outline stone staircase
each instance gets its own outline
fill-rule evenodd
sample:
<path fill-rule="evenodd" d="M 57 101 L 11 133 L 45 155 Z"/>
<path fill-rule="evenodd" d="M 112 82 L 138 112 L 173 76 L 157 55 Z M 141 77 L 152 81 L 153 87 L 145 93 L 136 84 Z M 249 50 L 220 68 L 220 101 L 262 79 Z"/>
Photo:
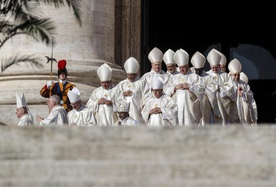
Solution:
<path fill-rule="evenodd" d="M 234 125 L 224 126 L 216 125 L 201 127 L 169 127 L 151 128 L 143 126 L 135 127 L 44 127 L 29 127 L 1 126 L 0 163 L 0 186 L 7 187 L 137 187 L 181 187 L 185 186 L 196 187 L 276 187 L 276 126 L 263 124 L 256 126 L 248 126 Z"/>

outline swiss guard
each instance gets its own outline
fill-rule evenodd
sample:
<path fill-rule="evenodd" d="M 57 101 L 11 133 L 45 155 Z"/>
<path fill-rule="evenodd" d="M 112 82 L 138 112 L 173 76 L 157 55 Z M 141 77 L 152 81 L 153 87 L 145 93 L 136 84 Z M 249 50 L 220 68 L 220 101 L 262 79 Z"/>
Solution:
<path fill-rule="evenodd" d="M 69 97 L 68 99 L 67 93 L 75 87 L 75 84 L 71 84 L 73 83 L 67 81 L 68 72 L 67 71 L 66 67 L 67 63 L 65 59 L 58 61 L 57 65 L 58 67 L 58 77 L 59 81 L 57 82 L 53 82 L 51 79 L 40 91 L 40 95 L 43 97 L 48 98 L 52 95 L 57 95 L 60 97 L 61 101 L 61 103 L 60 103 L 66 110 L 68 112 L 73 109 L 71 108 Z"/>

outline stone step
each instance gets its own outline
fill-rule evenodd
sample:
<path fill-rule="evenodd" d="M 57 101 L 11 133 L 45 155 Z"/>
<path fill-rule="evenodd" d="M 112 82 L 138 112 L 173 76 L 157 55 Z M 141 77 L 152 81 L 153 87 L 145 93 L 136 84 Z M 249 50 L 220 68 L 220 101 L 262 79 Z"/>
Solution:
<path fill-rule="evenodd" d="M 95 187 L 110 186 L 151 186 L 179 186 L 204 187 L 235 186 L 246 187 L 252 186 L 271 187 L 276 185 L 276 171 L 275 126 L 268 125 L 250 126 L 233 125 L 227 126 L 214 125 L 203 127 L 169 127 L 151 128 L 143 126 L 135 127 L 34 127 L 1 127 L 0 166 L 0 186 L 18 187 L 65 186 L 75 186 L 82 187 L 91 186 Z"/>

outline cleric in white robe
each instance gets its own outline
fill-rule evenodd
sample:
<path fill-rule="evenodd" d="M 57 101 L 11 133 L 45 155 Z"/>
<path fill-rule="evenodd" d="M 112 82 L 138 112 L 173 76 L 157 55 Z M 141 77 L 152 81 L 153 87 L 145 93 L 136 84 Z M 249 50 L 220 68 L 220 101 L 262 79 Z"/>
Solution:
<path fill-rule="evenodd" d="M 177 75 L 175 74 L 179 74 L 179 73 L 176 62 L 174 60 L 174 56 L 175 52 L 173 50 L 169 49 L 164 53 L 163 58 L 163 60 L 166 65 L 167 70 L 166 73 L 172 76 Z"/>
<path fill-rule="evenodd" d="M 147 126 L 176 126 L 177 109 L 177 105 L 176 104 L 170 96 L 166 95 L 163 91 L 163 81 L 161 77 L 157 75 L 152 76 L 151 91 L 152 93 L 150 97 L 146 99 L 145 104 L 141 112 L 145 122 Z"/>
<path fill-rule="evenodd" d="M 162 70 L 163 54 L 163 53 L 159 48 L 155 47 L 150 51 L 149 55 L 148 53 L 148 58 L 151 63 L 151 69 L 150 71 L 145 73 L 141 78 L 141 81 L 145 81 L 147 86 L 146 87 L 146 97 L 151 95 L 151 84 L 153 75 L 157 75 L 156 74 L 162 77 L 163 81 L 163 90 L 166 94 L 167 93 L 166 91 L 167 85 L 171 77 L 171 75 Z"/>
<path fill-rule="evenodd" d="M 129 109 L 129 115 L 138 122 L 139 125 L 145 124 L 141 114 L 141 111 L 144 104 L 143 102 L 144 100 L 146 83 L 145 81 L 141 81 L 138 76 L 138 73 L 140 66 L 138 62 L 134 57 L 131 57 L 126 60 L 124 64 L 124 68 L 127 74 L 127 78 L 119 82 L 116 86 L 120 91 L 123 95 L 124 100 L 130 104 Z"/>
<path fill-rule="evenodd" d="M 202 80 L 204 79 L 202 78 L 208 75 L 204 70 L 204 68 L 206 61 L 206 59 L 204 55 L 198 51 L 196 51 L 191 58 L 191 63 L 193 67 L 191 67 L 191 71 L 201 77 L 201 83 L 204 88 L 203 92 L 199 95 L 198 99 L 200 100 L 200 120 L 199 125 L 202 126 L 203 126 L 209 123 L 210 119 L 209 121 L 210 115 L 205 111 L 209 111 L 211 110 L 211 106 L 207 96 L 205 93 L 205 87 Z"/>
<path fill-rule="evenodd" d="M 119 99 L 122 99 L 122 95 L 119 89 L 112 84 L 112 68 L 107 64 L 105 63 L 99 67 L 97 71 L 97 74 L 101 82 L 101 86 L 93 90 L 93 91 L 86 105 L 89 109 L 90 110 L 94 113 L 96 121 L 96 125 L 101 126 L 112 126 L 118 121 L 118 117 L 115 111 L 115 110 L 114 106 Z"/>
<path fill-rule="evenodd" d="M 205 112 L 209 112 L 210 118 L 210 124 L 214 123 L 215 124 L 220 124 L 224 125 L 230 123 L 231 107 L 231 103 L 235 98 L 235 92 L 233 88 L 233 84 L 231 79 L 227 72 L 226 73 L 220 70 L 220 64 L 221 57 L 220 52 L 213 48 L 208 54 L 207 57 L 207 61 L 209 62 L 210 66 L 211 69 L 206 73 L 210 75 L 203 77 L 203 81 L 205 85 L 205 92 L 208 98 L 209 103 L 210 101 L 211 109 Z"/>
<path fill-rule="evenodd" d="M 26 100 L 24 93 L 23 93 L 19 96 L 16 92 L 16 101 L 17 103 L 16 114 L 19 119 L 18 126 L 33 126 L 34 124 L 33 117 L 31 111 L 30 111 L 28 106 Z"/>
<path fill-rule="evenodd" d="M 71 90 L 69 90 L 67 94 L 70 101 L 71 107 L 72 105 L 72 110 L 67 113 L 68 122 L 69 126 L 75 125 L 78 126 L 91 126 L 96 125 L 96 123 L 93 112 L 90 110 L 84 105 L 82 103 L 80 96 L 80 90 L 79 92 L 78 88 L 75 87 Z"/>
<path fill-rule="evenodd" d="M 174 100 L 178 107 L 177 121 L 179 126 L 188 126 L 193 125 L 197 126 L 201 117 L 200 108 L 200 99 L 204 93 L 204 88 L 201 83 L 201 79 L 198 75 L 191 72 L 189 65 L 189 55 L 184 49 L 180 49 L 175 52 L 174 58 L 179 68 L 180 73 L 174 76 L 171 81 L 168 89 L 170 94 Z"/>
<path fill-rule="evenodd" d="M 257 120 L 258 116 L 257 111 L 257 106 L 253 96 L 254 96 L 253 92 L 251 90 L 249 85 L 248 84 L 248 79 L 246 75 L 242 72 L 241 73 L 242 67 L 242 66 L 239 60 L 235 58 L 229 62 L 228 66 L 229 74 L 231 77 L 233 82 L 236 95 L 235 105 L 232 107 L 236 107 L 237 113 L 237 115 L 232 115 L 232 121 L 241 123 L 244 125 L 248 125 L 257 124 Z"/>
<path fill-rule="evenodd" d="M 247 108 L 248 106 L 248 110 L 244 115 L 244 121 L 246 124 L 257 125 L 258 117 L 257 103 L 256 102 L 254 98 L 254 94 L 250 88 L 249 81 L 248 77 L 247 76 L 244 72 L 241 72 L 240 75 L 240 81 L 242 81 L 246 83 L 248 88 L 243 90 L 249 90 L 247 91 L 246 91 L 246 95 L 244 105 L 246 105 Z"/>
<path fill-rule="evenodd" d="M 37 114 L 36 118 L 39 123 L 39 126 L 59 126 L 68 125 L 67 112 L 65 108 L 61 105 L 61 101 L 59 96 L 57 95 L 54 95 L 50 96 L 47 102 L 47 103 L 50 113 L 47 117 L 44 118 L 38 115 Z"/>
<path fill-rule="evenodd" d="M 119 120 L 113 125 L 115 126 L 137 126 L 139 125 L 137 121 L 129 115 L 129 113 L 130 103 L 124 100 L 120 100 L 122 101 L 116 103 L 116 111 L 118 115 Z"/>

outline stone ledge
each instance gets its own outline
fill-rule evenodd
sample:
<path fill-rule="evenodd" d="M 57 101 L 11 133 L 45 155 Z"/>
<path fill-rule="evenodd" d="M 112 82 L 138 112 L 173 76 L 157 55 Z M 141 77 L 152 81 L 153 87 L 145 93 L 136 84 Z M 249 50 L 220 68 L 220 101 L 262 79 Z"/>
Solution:
<path fill-rule="evenodd" d="M 1 127 L 0 166 L 1 186 L 17 187 L 18 186 L 27 187 L 53 186 L 57 187 L 70 186 L 84 187 L 89 186 L 99 187 L 106 186 L 128 186 L 141 187 L 166 186 L 217 187 L 223 186 L 230 187 L 241 187 L 248 186 L 271 187 L 276 185 L 276 162 L 274 145 L 276 140 L 275 132 L 276 126 L 263 124 L 258 126 L 244 126 L 238 125 L 224 126 L 216 125 L 201 127 L 161 127 L 151 128 L 143 126 L 137 127 L 30 127 Z"/>

